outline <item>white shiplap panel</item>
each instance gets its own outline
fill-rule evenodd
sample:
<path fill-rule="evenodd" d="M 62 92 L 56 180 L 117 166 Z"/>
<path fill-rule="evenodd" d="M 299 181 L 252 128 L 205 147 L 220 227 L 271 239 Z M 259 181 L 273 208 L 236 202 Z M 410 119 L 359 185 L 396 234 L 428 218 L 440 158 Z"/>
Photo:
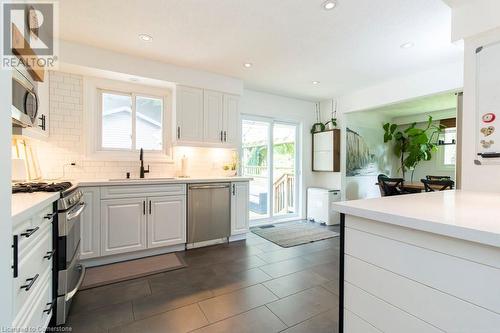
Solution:
<path fill-rule="evenodd" d="M 349 333 L 382 333 L 382 332 L 353 313 L 345 308 L 344 313 L 344 332 Z"/>
<path fill-rule="evenodd" d="M 357 258 L 416 281 L 498 313 L 500 313 L 500 270 L 495 268 L 475 263 L 430 250 L 348 228 L 345 228 L 345 253 Z"/>
<path fill-rule="evenodd" d="M 345 280 L 375 296 L 447 332 L 492 333 L 492 327 L 500 328 L 500 315 L 487 310 L 416 282 L 367 263 L 347 255 L 345 259 Z"/>
<path fill-rule="evenodd" d="M 357 315 L 384 333 L 442 333 L 443 331 L 438 329 L 419 319 L 371 295 L 359 288 L 347 282 L 345 284 L 345 308 Z M 347 329 L 345 333 L 351 333 Z"/>
<path fill-rule="evenodd" d="M 462 258 L 468 260 L 473 261 L 494 267 L 500 268 L 500 249 L 490 246 L 462 240 L 431 233 L 384 223 L 377 222 L 372 220 L 354 216 L 346 216 L 346 226 L 350 228 L 368 232 L 388 238 L 415 245 Z"/>

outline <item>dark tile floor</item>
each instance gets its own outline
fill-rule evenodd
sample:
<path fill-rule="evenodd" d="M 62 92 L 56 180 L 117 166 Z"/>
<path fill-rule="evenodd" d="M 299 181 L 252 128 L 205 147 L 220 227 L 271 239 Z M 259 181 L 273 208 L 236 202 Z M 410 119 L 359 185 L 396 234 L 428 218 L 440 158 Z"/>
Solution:
<path fill-rule="evenodd" d="M 186 268 L 79 292 L 75 299 L 67 325 L 72 327 L 74 333 L 111 332 L 163 333 L 202 332 L 243 332 L 332 333 L 337 332 L 338 304 L 338 273 L 339 237 L 289 248 L 282 248 L 250 232 L 247 240 L 233 243 L 188 251 L 181 254 L 188 265 Z"/>

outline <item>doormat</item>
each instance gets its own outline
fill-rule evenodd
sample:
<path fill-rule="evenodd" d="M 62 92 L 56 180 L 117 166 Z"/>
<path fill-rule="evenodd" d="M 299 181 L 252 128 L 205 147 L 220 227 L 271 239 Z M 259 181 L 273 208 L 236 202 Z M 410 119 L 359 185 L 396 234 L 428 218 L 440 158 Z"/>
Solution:
<path fill-rule="evenodd" d="M 331 230 L 326 226 L 302 220 L 297 221 L 275 224 L 272 228 L 254 227 L 250 230 L 255 234 L 272 242 L 282 247 L 286 248 L 339 236 L 340 234 Z"/>

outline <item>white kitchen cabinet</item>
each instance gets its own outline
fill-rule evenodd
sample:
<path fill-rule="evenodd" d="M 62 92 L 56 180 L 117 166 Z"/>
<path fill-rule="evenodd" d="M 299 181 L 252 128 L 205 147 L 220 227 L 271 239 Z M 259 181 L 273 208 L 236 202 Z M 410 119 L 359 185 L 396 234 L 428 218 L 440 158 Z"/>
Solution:
<path fill-rule="evenodd" d="M 249 182 L 233 182 L 231 185 L 231 235 L 236 235 L 248 232 L 249 224 L 249 209 L 248 211 L 249 203 Z"/>
<path fill-rule="evenodd" d="M 234 146 L 238 146 L 239 141 L 239 96 L 225 94 L 224 97 L 223 127 L 224 144 Z"/>
<path fill-rule="evenodd" d="M 237 147 L 239 142 L 239 97 L 235 95 L 225 94 L 221 92 L 188 87 L 179 86 L 177 89 L 176 100 L 176 144 L 181 145 L 183 144 L 190 145 L 214 147 Z"/>
<path fill-rule="evenodd" d="M 175 136 L 178 144 L 185 142 L 202 142 L 204 138 L 204 94 L 203 89 L 179 86 L 177 87 L 176 100 L 176 131 Z"/>
<path fill-rule="evenodd" d="M 186 196 L 163 196 L 161 197 L 154 197 L 148 198 L 148 214 L 147 218 L 148 238 L 148 248 L 167 246 L 186 243 Z"/>
<path fill-rule="evenodd" d="M 83 199 L 86 205 L 86 207 L 81 216 L 81 243 L 80 247 L 81 259 L 87 259 L 97 257 L 100 255 L 100 236 L 101 232 L 100 227 L 100 187 L 82 187 Z"/>
<path fill-rule="evenodd" d="M 107 255 L 123 253 L 144 249 L 147 247 L 146 236 L 146 197 L 141 198 L 117 199 L 101 200 L 101 255 Z"/>
<path fill-rule="evenodd" d="M 223 124 L 224 102 L 224 96 L 222 93 L 213 91 L 205 90 L 204 93 L 204 141 L 208 143 L 223 143 Z"/>

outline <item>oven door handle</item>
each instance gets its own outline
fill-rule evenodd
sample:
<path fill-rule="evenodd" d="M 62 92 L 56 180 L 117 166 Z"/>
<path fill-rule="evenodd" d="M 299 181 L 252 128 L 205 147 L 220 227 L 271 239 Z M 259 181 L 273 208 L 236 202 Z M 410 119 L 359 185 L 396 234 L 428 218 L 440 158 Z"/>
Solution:
<path fill-rule="evenodd" d="M 78 264 L 80 271 L 81 269 L 81 274 L 76 286 L 75 287 L 74 289 L 69 292 L 65 295 L 65 301 L 68 301 L 72 299 L 80 287 L 83 282 L 85 275 L 86 271 L 86 267 L 85 266 L 80 264 L 79 266 Z"/>
<path fill-rule="evenodd" d="M 68 213 L 67 218 L 68 222 L 70 220 L 76 219 L 75 218 L 79 217 L 85 208 L 87 206 L 85 202 L 81 202 L 79 205 L 80 205 L 79 209 L 75 212 L 73 213 Z"/>

